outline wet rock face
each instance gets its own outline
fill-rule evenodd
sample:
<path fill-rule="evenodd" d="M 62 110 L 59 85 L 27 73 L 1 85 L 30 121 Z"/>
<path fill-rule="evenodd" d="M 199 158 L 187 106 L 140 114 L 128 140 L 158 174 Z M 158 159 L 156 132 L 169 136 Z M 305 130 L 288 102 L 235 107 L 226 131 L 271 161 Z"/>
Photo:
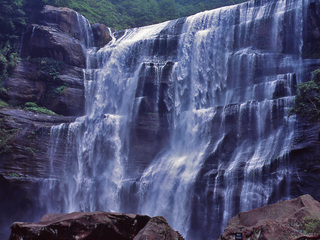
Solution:
<path fill-rule="evenodd" d="M 14 74 L 3 82 L 2 86 L 7 90 L 0 93 L 2 99 L 4 99 L 14 105 L 23 105 L 27 102 L 35 102 L 37 105 L 45 107 L 59 114 L 66 116 L 79 116 L 84 114 L 84 92 L 83 71 L 79 68 L 64 64 L 63 68 L 57 77 L 50 76 L 47 72 L 42 69 L 42 66 L 32 61 L 23 61 L 18 64 L 15 70 Z"/>
<path fill-rule="evenodd" d="M 71 122 L 75 119 L 71 117 L 66 117 L 41 115 L 18 109 L 0 109 L 0 131 L 1 135 L 0 138 L 1 142 L 0 147 L 0 173 L 9 178 L 13 176 L 18 178 L 21 180 L 27 180 L 27 178 L 44 178 L 50 175 L 50 163 L 48 154 L 50 149 L 51 143 L 50 129 L 52 125 Z M 64 152 L 64 148 L 66 136 L 61 136 L 62 140 L 54 159 L 50 159 L 54 162 L 54 165 L 58 165 L 60 159 Z M 24 175 L 24 179 L 20 177 Z"/>
<path fill-rule="evenodd" d="M 63 32 L 59 29 L 50 26 L 46 26 L 34 24 L 28 27 L 24 35 L 24 39 L 22 53 L 22 57 L 32 57 L 30 58 L 48 57 L 60 61 L 62 61 L 70 65 L 84 68 L 86 65 L 86 59 L 84 49 L 80 41 Z"/>
<path fill-rule="evenodd" d="M 35 206 L 33 196 L 30 192 L 33 192 L 34 195 L 37 190 L 37 184 L 31 181 L 29 181 L 26 185 L 26 181 L 17 179 L 17 177 L 15 180 L 13 175 L 7 179 L 0 174 L 0 200 L 1 204 L 0 227 L 0 239 L 8 239 L 10 232 L 9 223 L 15 221 L 18 219 L 26 221 L 27 220 L 33 219 Z M 24 177 L 20 176 L 21 179 Z"/>
<path fill-rule="evenodd" d="M 49 26 L 58 29 L 63 32 L 76 39 L 83 43 L 85 43 L 85 35 L 82 28 L 83 24 L 79 22 L 80 18 L 82 21 L 80 14 L 73 10 L 68 8 L 60 8 L 48 5 L 46 5 L 39 15 L 39 24 L 45 26 Z"/>
<path fill-rule="evenodd" d="M 319 177 L 320 171 L 320 164 L 319 160 L 320 152 L 320 146 L 319 135 L 320 129 L 318 124 L 310 122 L 298 117 L 296 125 L 296 130 L 294 135 L 292 149 L 290 153 L 290 160 L 292 168 L 291 183 L 291 192 L 293 196 L 298 196 L 304 194 L 309 194 L 315 198 L 316 200 L 320 201 L 320 193 L 318 190 L 320 187 Z"/>
<path fill-rule="evenodd" d="M 53 214 L 48 214 L 43 217 L 39 223 L 15 223 L 11 226 L 12 232 L 9 240 L 16 240 L 20 239 L 31 240 L 37 240 L 44 239 L 48 240 L 59 239 L 72 239 L 95 240 L 115 240 L 113 239 L 122 240 L 156 239 L 173 240 L 173 239 L 184 240 L 181 236 L 171 228 L 163 217 L 150 218 L 149 216 L 132 214 L 123 214 L 100 212 L 94 212 L 90 213 Z"/>
<path fill-rule="evenodd" d="M 304 236 L 304 232 L 306 229 L 306 221 L 309 219 L 320 219 L 320 203 L 312 198 L 310 195 L 304 195 L 295 199 L 279 202 L 278 203 L 255 209 L 247 212 L 243 212 L 232 218 L 228 223 L 228 225 L 219 240 L 228 240 L 235 239 L 236 235 L 240 239 L 249 239 L 253 240 L 260 239 L 300 239 Z M 314 239 L 311 236 L 309 239 Z"/>
<path fill-rule="evenodd" d="M 320 39 L 320 4 L 317 2 L 311 2 L 309 6 L 308 11 L 308 15 L 306 21 L 306 30 L 304 34 L 304 42 L 302 50 L 302 56 L 305 58 L 320 58 L 320 49 L 319 45 Z"/>

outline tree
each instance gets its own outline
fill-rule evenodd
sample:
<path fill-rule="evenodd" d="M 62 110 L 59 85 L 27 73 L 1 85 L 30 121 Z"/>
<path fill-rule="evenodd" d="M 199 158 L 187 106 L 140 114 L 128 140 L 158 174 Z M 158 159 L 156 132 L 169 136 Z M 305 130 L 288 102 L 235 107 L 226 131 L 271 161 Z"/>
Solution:
<path fill-rule="evenodd" d="M 299 84 L 297 94 L 295 98 L 295 105 L 290 111 L 291 114 L 295 114 L 302 117 L 306 118 L 310 121 L 315 121 L 320 122 L 320 69 L 318 69 L 313 72 L 311 80 L 307 82 Z"/>
<path fill-rule="evenodd" d="M 19 37 L 19 32 L 20 32 L 22 28 L 26 23 L 25 13 L 23 12 L 22 7 L 23 1 L 21 0 L 1 0 L 0 3 L 0 41 L 1 47 L 5 47 L 4 46 L 8 40 L 12 42 L 18 39 Z"/>
<path fill-rule="evenodd" d="M 22 9 L 23 1 L 21 0 L 1 0 L 0 3 L 0 57 L 0 86 L 2 81 L 2 80 L 6 78 L 12 71 L 14 67 L 19 60 L 17 52 L 17 44 L 23 28 L 26 23 L 25 13 Z"/>

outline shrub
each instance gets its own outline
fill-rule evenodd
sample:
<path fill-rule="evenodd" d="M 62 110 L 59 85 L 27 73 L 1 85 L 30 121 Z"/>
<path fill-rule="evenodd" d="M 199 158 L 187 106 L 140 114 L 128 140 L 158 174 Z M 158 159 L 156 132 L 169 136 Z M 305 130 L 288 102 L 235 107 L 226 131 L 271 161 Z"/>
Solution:
<path fill-rule="evenodd" d="M 290 114 L 295 114 L 302 117 L 306 118 L 310 121 L 320 121 L 320 69 L 318 69 L 313 72 L 312 79 L 309 81 L 298 85 L 298 90 L 297 94 L 295 98 L 295 102 L 294 107 L 290 109 Z"/>
<path fill-rule="evenodd" d="M 10 107 L 9 106 L 9 104 L 0 99 L 0 108 Z"/>
<path fill-rule="evenodd" d="M 305 229 L 308 234 L 312 234 L 313 235 L 320 232 L 320 219 L 318 218 L 306 218 L 304 221 L 305 225 Z"/>
<path fill-rule="evenodd" d="M 65 85 L 61 85 L 63 86 L 60 86 L 55 89 L 55 93 L 58 95 L 60 95 L 65 94 L 67 90 L 67 86 Z"/>
<path fill-rule="evenodd" d="M 34 102 L 26 102 L 25 105 L 24 109 L 27 110 L 40 114 L 55 115 L 59 115 L 54 112 L 44 107 L 40 107 Z"/>
<path fill-rule="evenodd" d="M 42 70 L 54 79 L 59 78 L 60 76 L 60 74 L 64 67 L 64 62 L 55 60 L 50 58 L 46 58 L 35 58 L 31 60 L 38 65 Z"/>

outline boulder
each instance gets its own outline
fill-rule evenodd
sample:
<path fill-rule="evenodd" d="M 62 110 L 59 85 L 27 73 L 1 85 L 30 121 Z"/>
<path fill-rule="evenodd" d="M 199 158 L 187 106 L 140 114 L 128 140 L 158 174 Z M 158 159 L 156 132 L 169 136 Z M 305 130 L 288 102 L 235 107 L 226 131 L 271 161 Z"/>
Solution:
<path fill-rule="evenodd" d="M 158 216 L 151 218 L 151 219 L 146 225 L 138 234 L 133 240 L 146 240 L 144 239 L 153 240 L 161 239 L 164 240 L 182 240 L 184 239 L 180 234 L 179 232 L 173 230 L 164 217 Z M 159 237 L 162 236 L 161 238 Z"/>
<path fill-rule="evenodd" d="M 94 46 L 97 47 L 102 47 L 111 41 L 112 39 L 110 31 L 110 29 L 103 24 L 95 23 L 96 24 L 92 24 L 93 35 L 94 41 Z"/>
<path fill-rule="evenodd" d="M 163 239 L 167 240 L 172 239 L 183 239 L 180 235 L 171 228 L 163 217 L 150 218 L 149 216 L 144 215 L 98 212 L 84 213 L 74 212 L 76 213 L 64 214 L 48 214 L 43 217 L 39 223 L 25 223 L 17 222 L 12 224 L 11 228 L 12 232 L 9 240 L 16 240 L 20 239 L 29 240 L 37 240 L 44 239 L 48 240 L 67 239 L 98 240 L 110 240 L 151 239 Z"/>
<path fill-rule="evenodd" d="M 306 224 L 313 219 L 317 220 L 320 219 L 320 203 L 312 198 L 310 195 L 304 195 L 295 199 L 278 202 L 278 203 L 255 209 L 247 212 L 242 212 L 230 220 L 224 232 L 220 238 L 220 240 L 247 239 L 253 240 L 264 239 L 300 239 L 306 234 L 302 234 L 306 231 Z M 309 235 L 307 239 L 314 239 L 314 236 Z"/>
<path fill-rule="evenodd" d="M 39 17 L 39 21 L 38 21 L 40 25 L 52 27 L 58 29 L 64 33 L 80 41 L 81 43 L 86 44 L 87 39 L 86 32 L 90 25 L 87 19 L 86 19 L 81 15 L 75 11 L 71 9 L 63 7 L 57 7 L 46 5 L 40 13 Z"/>
<path fill-rule="evenodd" d="M 102 24 L 96 23 L 91 25 L 88 20 L 74 10 L 68 8 L 49 6 L 51 5 L 46 5 L 40 14 L 38 23 L 41 25 L 53 27 L 69 35 L 78 40 L 86 46 L 89 47 L 95 46 L 96 47 L 101 47 L 105 45 L 112 40 L 109 28 Z"/>
<path fill-rule="evenodd" d="M 22 57 L 27 58 L 29 57 L 34 58 L 39 58 L 46 57 L 65 62 L 70 65 L 85 68 L 86 64 L 86 58 L 85 49 L 79 40 L 78 40 L 58 29 L 50 26 L 46 26 L 35 24 L 31 24 L 33 25 L 28 26 L 25 32 L 23 37 L 22 52 Z"/>

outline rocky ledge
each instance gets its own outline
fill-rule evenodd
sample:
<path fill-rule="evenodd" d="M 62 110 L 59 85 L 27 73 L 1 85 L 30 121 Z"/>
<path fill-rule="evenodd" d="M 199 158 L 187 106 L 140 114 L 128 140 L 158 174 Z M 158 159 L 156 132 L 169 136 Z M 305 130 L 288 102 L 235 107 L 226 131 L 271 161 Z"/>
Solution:
<path fill-rule="evenodd" d="M 304 195 L 295 199 L 279 202 L 275 204 L 240 213 L 229 221 L 227 226 L 223 234 L 220 238 L 220 240 L 248 239 L 253 240 L 264 239 L 268 240 L 283 239 L 291 239 L 295 240 L 306 239 L 320 239 L 319 229 L 320 231 L 320 203 L 312 198 L 310 195 Z"/>
<path fill-rule="evenodd" d="M 76 213 L 64 214 L 48 214 L 43 217 L 39 223 L 15 223 L 11 226 L 12 232 L 9 240 L 16 240 L 20 239 L 29 240 L 38 240 L 42 239 L 51 240 L 67 239 L 90 240 L 116 240 L 145 240 L 143 239 L 155 240 L 159 239 L 166 240 L 183 240 L 184 238 L 177 232 L 172 229 L 163 217 L 150 217 L 145 215 L 127 214 L 100 212 L 83 213 L 75 212 Z"/>

